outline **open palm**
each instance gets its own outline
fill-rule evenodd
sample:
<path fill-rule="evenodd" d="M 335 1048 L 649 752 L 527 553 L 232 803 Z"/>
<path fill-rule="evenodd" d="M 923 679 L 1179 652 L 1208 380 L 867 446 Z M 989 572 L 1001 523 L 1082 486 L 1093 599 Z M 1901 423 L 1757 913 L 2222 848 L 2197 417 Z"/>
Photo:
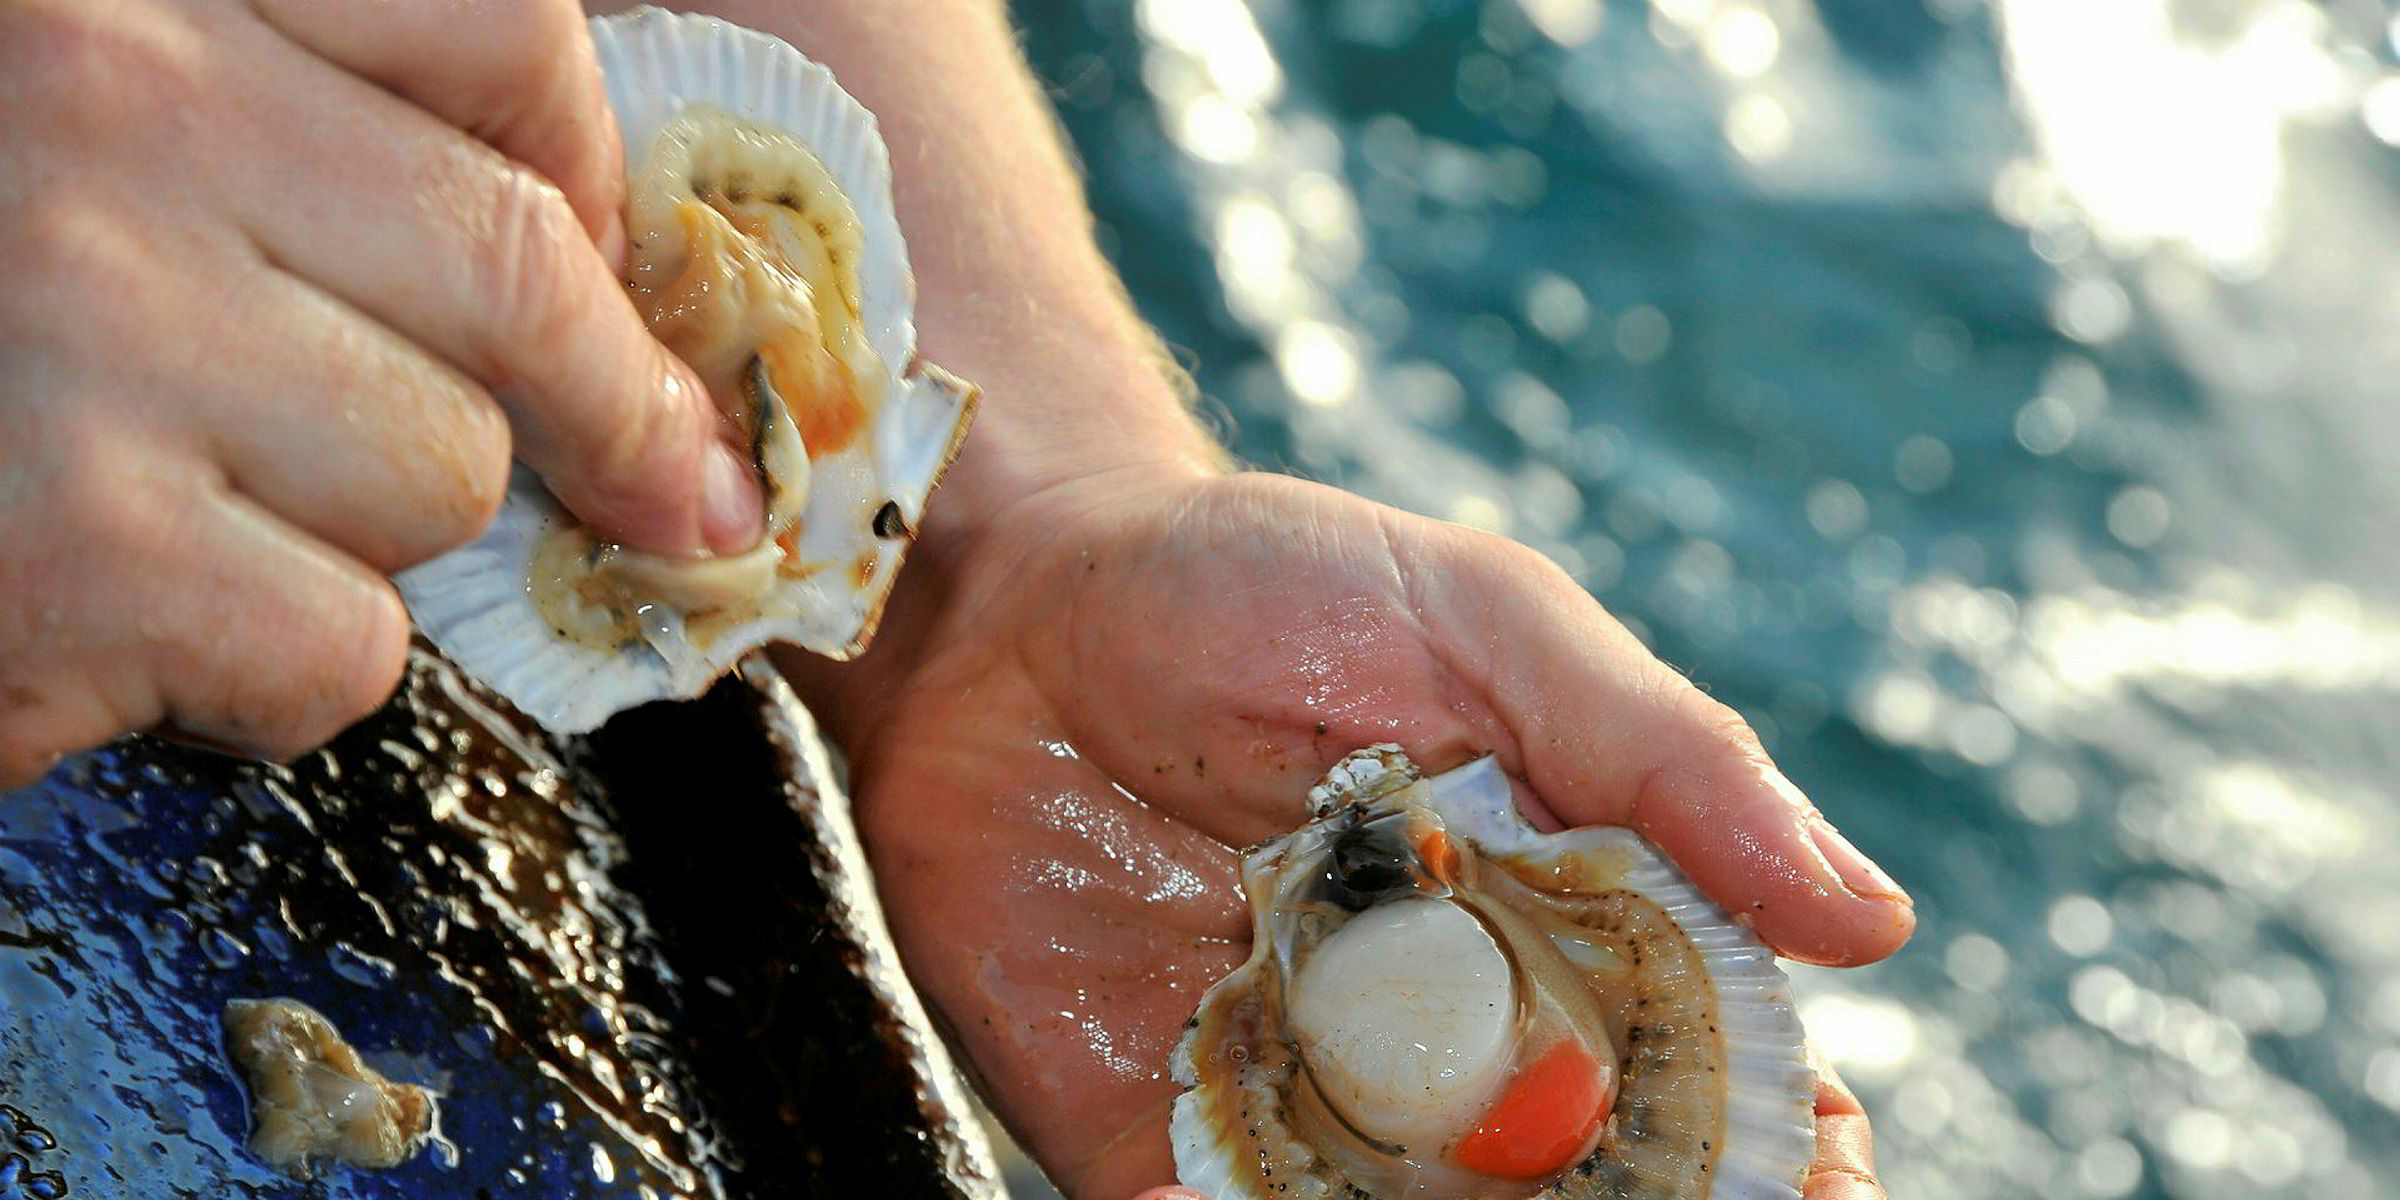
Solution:
<path fill-rule="evenodd" d="M 1086 480 L 1025 499 L 968 557 L 933 557 L 912 574 L 876 653 L 849 667 L 801 667 L 834 699 L 828 717 L 851 758 L 860 818 L 908 964 L 1004 1116 L 1072 1196 L 1116 1200 L 1173 1179 L 1165 1135 L 1168 1054 L 1205 988 L 1245 955 L 1249 921 L 1237 885 L 1238 850 L 1304 821 L 1306 789 L 1335 758 L 1366 743 L 1395 741 L 1430 770 L 1497 753 L 1537 823 L 1632 825 L 1787 956 L 1823 963 L 1869 962 L 1896 949 L 1913 925 L 1905 898 L 1834 835 L 1771 766 L 1740 720 L 1651 656 L 1565 576 L 1524 547 L 1287 478 L 1238 476 Z M 1826 1188 L 1857 1185 L 1864 1148 L 1826 1152 Z"/>

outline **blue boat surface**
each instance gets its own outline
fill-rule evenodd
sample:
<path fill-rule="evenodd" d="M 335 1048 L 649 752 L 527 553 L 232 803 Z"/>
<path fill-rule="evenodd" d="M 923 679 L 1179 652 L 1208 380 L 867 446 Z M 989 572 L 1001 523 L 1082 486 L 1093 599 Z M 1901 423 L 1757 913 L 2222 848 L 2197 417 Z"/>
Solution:
<path fill-rule="evenodd" d="M 138 736 L 70 760 L 37 786 L 0 795 L 0 1199 L 302 1197 L 348 1200 L 489 1196 L 648 1200 L 808 1195 L 973 1195 L 976 1158 L 924 1103 L 910 1039 L 859 965 L 874 956 L 826 882 L 841 870 L 809 815 L 811 778 L 776 728 L 792 698 L 735 677 L 699 702 L 638 710 L 585 741 L 546 738 L 431 655 L 419 655 L 393 703 L 322 751 L 288 767 L 260 766 Z M 252 1121 L 243 1082 L 225 1051 L 221 1013 L 230 999 L 290 996 L 324 1013 L 380 1072 L 440 1092 L 440 1136 L 425 1152 L 387 1171 L 332 1167 L 305 1181 L 274 1173 L 245 1149 Z"/>

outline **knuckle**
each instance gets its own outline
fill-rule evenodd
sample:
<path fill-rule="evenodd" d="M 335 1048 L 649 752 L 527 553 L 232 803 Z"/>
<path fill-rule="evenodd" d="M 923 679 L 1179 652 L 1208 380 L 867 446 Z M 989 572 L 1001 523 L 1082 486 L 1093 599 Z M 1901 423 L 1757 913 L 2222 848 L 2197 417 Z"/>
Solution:
<path fill-rule="evenodd" d="M 536 36 L 542 39 L 538 44 L 544 49 L 553 49 L 565 42 L 580 37 L 585 29 L 587 16 L 582 0 L 537 0 L 526 7 L 536 10 L 532 15 Z"/>
<path fill-rule="evenodd" d="M 479 403 L 466 406 L 469 410 L 445 434 L 455 449 L 446 457 L 457 466 L 440 494 L 448 498 L 445 515 L 455 545 L 471 540 L 490 524 L 505 500 L 513 464 L 509 432 L 503 418 L 493 406 Z"/>
<path fill-rule="evenodd" d="M 511 383 L 507 360 L 498 355 L 529 348 L 542 353 L 570 345 L 573 330 L 584 317 L 576 291 L 564 286 L 571 278 L 569 269 L 573 248 L 584 235 L 560 189 L 526 169 L 509 165 L 501 168 L 475 251 L 483 276 L 479 289 L 486 306 L 492 356 L 487 377 L 497 384 Z"/>
<path fill-rule="evenodd" d="M 1503 535 L 1474 530 L 1474 536 L 1487 544 L 1493 554 L 1508 565 L 1512 571 L 1526 573 L 1536 577 L 1544 577 L 1573 586 L 1573 580 L 1551 558 L 1523 542 Z"/>
<path fill-rule="evenodd" d="M 1678 701 L 1684 719 L 1704 744 L 1721 748 L 1745 759 L 1763 764 L 1770 761 L 1763 744 L 1749 723 L 1737 710 L 1687 684 L 1680 690 Z"/>
<path fill-rule="evenodd" d="M 468 387 L 445 389 L 444 403 L 427 404 L 425 418 L 405 444 L 392 446 L 392 467 L 408 497 L 412 536 L 373 563 L 386 571 L 403 569 L 474 539 L 487 527 L 505 499 L 512 463 L 509 430 L 497 407 Z"/>
<path fill-rule="evenodd" d="M 55 121 L 43 122 L 59 140 L 88 134 L 125 133 L 135 123 L 156 118 L 160 102 L 189 97 L 200 77 L 198 49 L 182 21 L 126 20 L 114 6 L 65 3 L 10 5 L 5 36 L 0 41 L 14 98 Z"/>
<path fill-rule="evenodd" d="M 1439 526 L 1443 535 L 1455 539 L 1456 548 L 1466 557 L 1491 564 L 1498 569 L 1497 574 L 1513 578 L 1525 573 L 1541 578 L 1554 585 L 1561 582 L 1581 590 L 1552 559 L 1524 543 L 1507 535 L 1454 522 L 1444 522 Z"/>
<path fill-rule="evenodd" d="M 60 749 L 38 714 L 21 707 L 0 707 L 0 788 L 12 789 L 29 785 L 40 780 L 61 758 Z"/>
<path fill-rule="evenodd" d="M 191 510 L 162 477 L 134 461 L 135 452 L 109 437 L 107 420 L 96 414 L 57 422 L 45 438 L 47 464 L 41 485 L 48 510 L 61 515 L 75 530 L 74 539 L 93 553 L 136 561 L 165 540 L 178 515 Z"/>
<path fill-rule="evenodd" d="M 0 789 L 14 789 L 26 787 L 41 781 L 63 757 L 63 753 L 47 742 L 22 736 L 17 719 L 0 718 Z"/>
<path fill-rule="evenodd" d="M 430 481 L 425 491 L 430 541 L 389 566 L 394 569 L 413 565 L 476 539 L 492 521 L 505 500 L 511 466 L 505 429 L 496 436 L 478 436 L 477 430 L 455 430 L 440 435 L 445 445 L 432 456 L 442 461 L 441 476 Z"/>
<path fill-rule="evenodd" d="M 124 26 L 109 23 L 98 7 L 42 3 L 10 7 L 5 42 L 11 73 L 31 96 L 48 97 L 54 106 L 69 107 L 76 98 L 111 95 L 105 84 L 122 66 L 132 43 Z"/>
<path fill-rule="evenodd" d="M 378 709 L 391 696 L 405 668 L 410 636 L 407 611 L 393 588 L 379 580 L 363 596 L 351 635 L 350 653 L 333 655 L 331 661 L 341 664 L 325 681 L 321 735 L 310 739 L 309 744 L 316 745 Z"/>
<path fill-rule="evenodd" d="M 320 745 L 380 707 L 392 692 L 402 674 L 408 643 L 408 617 L 394 589 L 379 583 L 364 590 L 347 629 L 337 632 L 342 644 L 328 645 L 321 667 L 300 691 L 307 703 L 291 724 L 289 753 L 298 753 Z"/>
<path fill-rule="evenodd" d="M 112 312 L 120 302 L 143 294 L 143 279 L 156 273 L 145 270 L 140 246 L 105 209 L 68 189 L 43 190 L 22 198 L 1 217 L 0 240 L 18 283 L 0 291 L 10 324 L 52 339 L 79 341 L 92 324 L 91 316 Z"/>
<path fill-rule="evenodd" d="M 77 412 L 49 412 L 0 424 L 0 564 L 0 667 L 40 676 L 36 663 L 93 662 L 119 632 L 124 566 L 150 563 L 163 540 L 161 513 L 182 511 L 186 506 L 147 499 L 162 494 L 98 428 L 106 419 Z M 0 713 L 56 704 L 45 692 L 0 678 Z M 76 675 L 85 687 L 95 686 L 88 676 Z"/>
<path fill-rule="evenodd" d="M 0 677 L 0 787 L 22 787 L 38 781 L 70 753 L 102 742 L 122 729 L 92 725 L 90 705 L 76 703 L 82 697 L 62 696 L 60 682 L 54 672 Z"/>
<path fill-rule="evenodd" d="M 395 688 L 404 666 L 408 642 L 407 615 L 395 592 L 388 585 L 364 589 L 342 623 L 327 627 L 314 653 L 299 656 L 294 678 L 253 681 L 226 695 L 220 720 L 239 743 L 267 757 L 286 761 L 319 747 L 381 706 Z"/>
<path fill-rule="evenodd" d="M 382 571 L 398 571 L 471 539 L 488 523 L 505 489 L 511 451 L 507 423 L 486 392 L 450 365 L 397 343 L 381 331 L 337 331 L 319 348 L 327 391 L 341 395 L 354 412 L 367 413 L 366 431 L 355 444 L 337 449 L 367 456 L 352 500 L 329 525 L 316 527 L 318 534 Z"/>
<path fill-rule="evenodd" d="M 568 35 L 580 33 L 584 17 L 578 0 L 518 0 L 479 7 L 477 37 L 464 44 L 436 33 L 427 37 L 441 37 L 442 53 L 450 57 L 444 75 L 453 100 L 474 116 L 465 123 L 476 136 L 501 144 L 510 144 L 515 128 L 541 114 L 569 45 Z"/>
<path fill-rule="evenodd" d="M 605 195 L 605 177 L 615 166 L 619 147 L 612 118 L 591 119 L 591 103 L 599 89 L 598 72 L 579 5 L 570 1 L 534 6 L 549 14 L 528 37 L 539 62 L 537 78 L 517 91 L 527 108 L 519 116 L 518 152 L 565 189 L 570 200 L 587 219 L 601 215 L 590 210 L 595 205 L 613 206 L 622 198 Z"/>
<path fill-rule="evenodd" d="M 519 71 L 541 68 L 560 44 L 564 33 L 582 22 L 582 11 L 576 0 L 529 0 L 493 7 L 490 16 L 497 27 L 485 29 L 485 44 L 495 56 L 494 68 L 507 71 Z"/>
<path fill-rule="evenodd" d="M 518 88 L 520 93 L 543 90 L 564 72 L 561 68 L 575 41 L 583 35 L 585 16 L 580 0 L 532 0 L 532 2 L 508 6 L 513 9 L 510 44 L 516 48 L 517 61 L 512 66 L 537 72 L 534 89 Z"/>
<path fill-rule="evenodd" d="M 152 505 L 147 501 L 148 483 L 139 473 L 122 470 L 121 456 L 96 427 L 106 422 L 71 414 L 45 414 L 38 431 L 42 452 L 39 461 L 10 464 L 27 473 L 20 477 L 28 507 L 56 515 L 65 539 L 85 544 L 94 554 L 113 555 L 139 548 L 140 534 L 151 521 Z"/>

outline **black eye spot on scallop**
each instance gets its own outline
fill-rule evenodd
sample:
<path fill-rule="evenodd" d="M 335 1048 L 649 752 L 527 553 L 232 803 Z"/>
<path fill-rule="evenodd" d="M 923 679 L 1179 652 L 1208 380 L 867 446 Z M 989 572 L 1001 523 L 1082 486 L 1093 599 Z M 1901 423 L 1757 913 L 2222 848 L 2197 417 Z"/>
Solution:
<path fill-rule="evenodd" d="M 1410 855 L 1397 822 L 1357 825 L 1337 835 L 1328 855 L 1324 883 L 1324 898 L 1350 911 L 1361 911 L 1389 893 L 1414 887 Z"/>
<path fill-rule="evenodd" d="M 896 501 L 887 501 L 875 514 L 872 525 L 873 531 L 879 538 L 900 538 L 909 536 L 910 531 Z"/>

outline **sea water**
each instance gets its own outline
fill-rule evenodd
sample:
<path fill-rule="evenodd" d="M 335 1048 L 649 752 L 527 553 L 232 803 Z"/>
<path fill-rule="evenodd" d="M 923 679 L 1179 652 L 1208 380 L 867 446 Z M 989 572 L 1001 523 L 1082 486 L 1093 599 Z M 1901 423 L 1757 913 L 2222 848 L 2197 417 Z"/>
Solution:
<path fill-rule="evenodd" d="M 1896 1198 L 2400 1196 L 2400 531 L 2400 19 L 2386 3 L 2211 0 L 1058 0 L 1014 9 L 1089 175 L 1105 246 L 1247 460 L 1524 540 L 1561 564 L 1660 655 L 1746 715 L 1793 778 L 1916 896 L 1920 934 L 1886 965 L 1800 975 L 1808 1027 L 1874 1111 L 1882 1172 Z"/>

